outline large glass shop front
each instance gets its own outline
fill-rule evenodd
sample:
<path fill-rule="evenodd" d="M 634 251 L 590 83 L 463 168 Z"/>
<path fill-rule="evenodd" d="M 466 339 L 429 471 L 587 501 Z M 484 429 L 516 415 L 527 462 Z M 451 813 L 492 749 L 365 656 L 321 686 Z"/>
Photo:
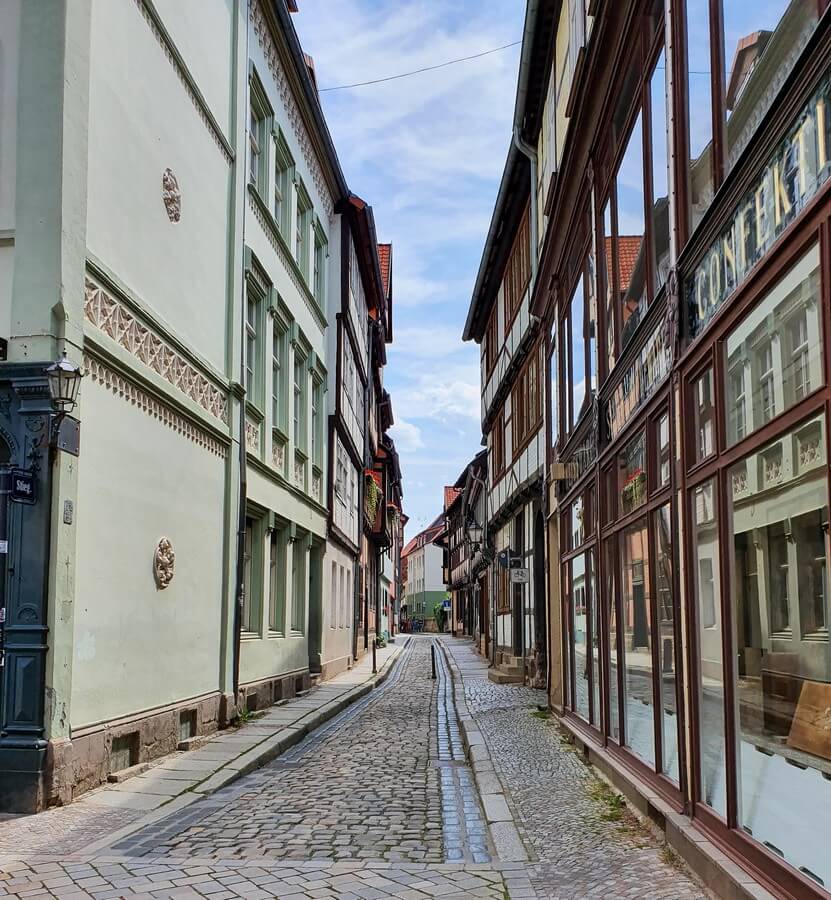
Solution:
<path fill-rule="evenodd" d="M 683 799 L 700 825 L 794 897 L 820 896 L 831 891 L 831 609 L 829 601 L 829 433 L 831 412 L 831 76 L 828 72 L 792 115 L 783 136 L 703 251 L 679 273 L 683 338 L 677 385 L 671 393 L 663 311 L 662 223 L 657 216 L 642 216 L 636 239 L 621 230 L 628 195 L 616 181 L 597 205 L 597 291 L 585 278 L 574 292 L 591 293 L 581 322 L 570 303 L 552 331 L 552 397 L 565 407 L 551 412 L 574 479 L 559 490 L 566 718 L 680 806 Z M 721 161 L 717 167 L 710 141 L 691 149 L 685 228 L 695 230 L 718 184 L 736 163 L 741 107 L 756 76 L 748 75 L 721 112 Z M 808 39 L 825 4 L 794 1 L 781 6 L 749 71 L 764 74 L 765 51 L 796 53 Z M 589 395 L 574 397 L 578 384 L 598 391 L 605 441 L 590 466 L 578 468 L 571 462 Z M 646 172 L 655 166 L 654 134 L 639 134 L 640 114 L 632 129 Z M 665 186 L 652 176 L 637 203 L 656 210 Z M 574 354 L 574 334 L 605 335 L 599 346 Z M 690 31 L 687 66 L 705 72 L 708 62 L 694 62 L 697 25 Z M 687 12 L 702 6 L 701 21 L 721 3 L 687 1 Z M 691 109 L 699 88 L 690 80 L 690 123 L 705 106 Z M 724 0 L 724 29 L 736 6 Z M 641 95 L 648 104 L 652 82 L 647 74 Z M 654 97 L 648 122 L 660 117 Z M 598 378 L 590 367 L 599 350 Z"/>

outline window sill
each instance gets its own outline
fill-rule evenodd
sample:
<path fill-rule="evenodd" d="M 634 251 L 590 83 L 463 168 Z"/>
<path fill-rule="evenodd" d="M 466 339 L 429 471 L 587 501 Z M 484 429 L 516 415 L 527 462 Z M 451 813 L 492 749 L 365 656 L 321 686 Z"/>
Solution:
<path fill-rule="evenodd" d="M 284 632 L 280 631 L 269 630 L 267 637 L 270 640 L 277 639 L 281 639 L 285 637 Z"/>
<path fill-rule="evenodd" d="M 243 630 L 241 633 L 241 641 L 251 641 L 260 640 L 261 636 L 258 632 L 254 631 L 249 631 Z"/>

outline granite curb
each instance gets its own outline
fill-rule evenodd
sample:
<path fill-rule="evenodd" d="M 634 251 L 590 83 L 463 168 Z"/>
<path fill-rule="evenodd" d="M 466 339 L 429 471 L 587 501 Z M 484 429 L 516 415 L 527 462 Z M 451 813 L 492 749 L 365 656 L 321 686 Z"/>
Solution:
<path fill-rule="evenodd" d="M 437 643 L 447 664 L 453 686 L 453 695 L 465 753 L 474 776 L 492 841 L 500 861 L 505 863 L 530 862 L 531 858 L 516 826 L 509 800 L 509 796 L 492 762 L 485 737 L 477 725 L 467 706 L 462 675 L 452 654 L 440 638 Z"/>

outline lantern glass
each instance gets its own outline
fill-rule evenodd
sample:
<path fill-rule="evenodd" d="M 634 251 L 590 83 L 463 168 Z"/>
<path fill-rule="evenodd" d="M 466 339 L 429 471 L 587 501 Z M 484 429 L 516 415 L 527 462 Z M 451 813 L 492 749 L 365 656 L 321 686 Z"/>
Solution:
<path fill-rule="evenodd" d="M 476 544 L 481 544 L 483 536 L 483 528 L 474 520 L 470 520 L 467 525 L 466 529 L 470 542 Z"/>
<path fill-rule="evenodd" d="M 59 412 L 66 413 L 70 412 L 76 404 L 80 385 L 81 371 L 68 360 L 64 350 L 61 358 L 46 369 L 51 397 L 54 405 Z"/>

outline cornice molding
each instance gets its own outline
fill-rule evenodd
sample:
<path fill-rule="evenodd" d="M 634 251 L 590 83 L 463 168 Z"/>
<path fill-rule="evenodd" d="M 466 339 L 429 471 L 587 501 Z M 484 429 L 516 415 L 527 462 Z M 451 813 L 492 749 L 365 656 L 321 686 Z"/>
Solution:
<path fill-rule="evenodd" d="M 250 24 L 255 33 L 287 114 L 288 122 L 296 137 L 305 161 L 318 193 L 323 201 L 326 215 L 330 222 L 334 214 L 334 206 L 332 194 L 320 164 L 305 120 L 295 98 L 284 68 L 278 55 L 278 49 L 271 32 L 261 0 L 253 0 L 250 4 Z"/>
<path fill-rule="evenodd" d="M 234 151 L 215 118 L 204 96 L 199 89 L 195 80 L 165 26 L 152 0 L 135 0 L 137 6 L 167 58 L 180 80 L 190 100 L 228 163 L 234 160 Z"/>

